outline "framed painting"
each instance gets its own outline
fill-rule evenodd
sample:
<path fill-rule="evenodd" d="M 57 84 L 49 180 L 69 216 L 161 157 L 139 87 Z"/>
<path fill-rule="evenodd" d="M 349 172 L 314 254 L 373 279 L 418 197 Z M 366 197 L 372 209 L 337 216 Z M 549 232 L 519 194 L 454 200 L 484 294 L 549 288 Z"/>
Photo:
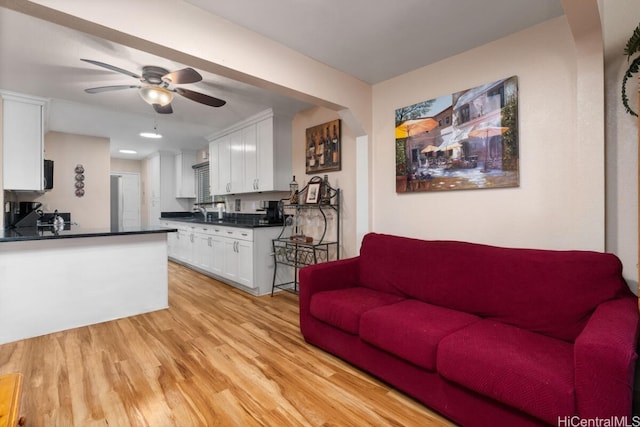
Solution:
<path fill-rule="evenodd" d="M 401 193 L 519 187 L 518 94 L 517 75 L 469 89 L 397 109 L 395 113 L 395 166 L 396 192 Z"/>
<path fill-rule="evenodd" d="M 320 198 L 321 182 L 310 182 L 308 185 L 305 200 L 305 204 L 317 204 Z"/>
<path fill-rule="evenodd" d="M 306 167 L 306 174 L 314 174 L 322 172 L 338 171 L 341 170 L 341 120 L 337 119 L 332 121 L 306 129 L 305 147 Z"/>

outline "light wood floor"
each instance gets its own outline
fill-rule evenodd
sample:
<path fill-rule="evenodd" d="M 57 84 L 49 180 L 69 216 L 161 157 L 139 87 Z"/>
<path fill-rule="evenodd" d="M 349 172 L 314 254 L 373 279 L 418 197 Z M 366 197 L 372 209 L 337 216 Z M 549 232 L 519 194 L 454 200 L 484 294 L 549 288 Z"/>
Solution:
<path fill-rule="evenodd" d="M 453 425 L 409 398 L 336 358 L 304 342 L 298 328 L 297 296 L 288 293 L 256 298 L 170 262 L 169 287 L 170 309 L 21 341 L 0 346 L 0 373 L 19 372 L 24 373 L 23 412 L 29 426 L 181 426 L 449 426 Z"/>

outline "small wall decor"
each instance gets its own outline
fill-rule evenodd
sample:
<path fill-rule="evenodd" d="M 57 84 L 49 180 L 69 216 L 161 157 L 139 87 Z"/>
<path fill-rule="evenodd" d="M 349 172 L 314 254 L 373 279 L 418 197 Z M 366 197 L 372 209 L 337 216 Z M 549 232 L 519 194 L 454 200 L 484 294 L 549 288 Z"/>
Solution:
<path fill-rule="evenodd" d="M 395 111 L 396 193 L 515 187 L 519 186 L 518 94 L 517 76 L 507 78 L 448 95 L 400 108 Z"/>
<path fill-rule="evenodd" d="M 341 170 L 341 120 L 337 119 L 329 122 L 306 129 L 305 149 L 306 165 L 306 174 L 313 174 L 320 172 L 337 171 Z"/>
<path fill-rule="evenodd" d="M 85 171 L 83 165 L 79 164 L 74 168 L 75 176 L 75 193 L 76 197 L 83 197 L 85 193 L 84 186 L 85 188 L 84 178 L 85 180 L 84 171 Z"/>

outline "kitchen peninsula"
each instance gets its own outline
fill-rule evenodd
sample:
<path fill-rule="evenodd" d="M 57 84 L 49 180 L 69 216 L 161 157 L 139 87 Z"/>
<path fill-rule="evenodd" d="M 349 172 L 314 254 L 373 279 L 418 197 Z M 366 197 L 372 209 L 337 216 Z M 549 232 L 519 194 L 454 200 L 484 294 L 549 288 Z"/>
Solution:
<path fill-rule="evenodd" d="M 177 230 L 163 227 L 145 227 L 133 229 L 85 229 L 72 227 L 68 230 L 55 231 L 51 228 L 34 228 L 0 230 L 0 344 L 167 308 L 168 296 L 167 233 Z"/>

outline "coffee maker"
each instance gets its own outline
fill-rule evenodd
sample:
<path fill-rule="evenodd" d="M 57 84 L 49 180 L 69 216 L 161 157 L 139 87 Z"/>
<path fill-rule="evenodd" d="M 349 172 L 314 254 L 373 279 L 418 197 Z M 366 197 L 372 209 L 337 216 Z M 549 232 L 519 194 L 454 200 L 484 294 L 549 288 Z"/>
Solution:
<path fill-rule="evenodd" d="M 274 201 L 264 200 L 260 202 L 260 211 L 266 212 L 260 222 L 264 224 L 278 224 L 282 223 L 282 219 L 281 212 L 279 208 L 279 201 Z"/>
<path fill-rule="evenodd" d="M 42 204 L 38 202 L 15 202 L 7 201 L 5 203 L 4 220 L 5 228 L 36 227 L 38 218 L 40 217 L 42 213 L 39 208 L 40 208 Z"/>

